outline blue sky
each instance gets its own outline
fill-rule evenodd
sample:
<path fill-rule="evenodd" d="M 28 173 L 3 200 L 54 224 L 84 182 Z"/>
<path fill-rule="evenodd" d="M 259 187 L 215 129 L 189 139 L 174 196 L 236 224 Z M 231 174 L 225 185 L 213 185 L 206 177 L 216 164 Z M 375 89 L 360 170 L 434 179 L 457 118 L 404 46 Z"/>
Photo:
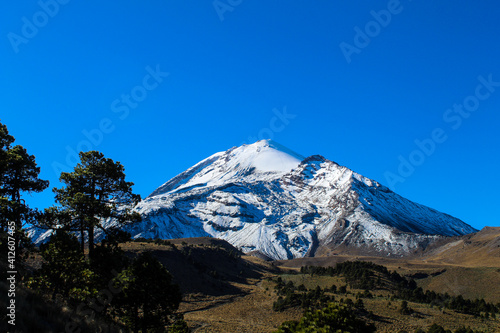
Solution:
<path fill-rule="evenodd" d="M 477 228 L 500 225 L 497 211 L 499 198 L 500 52 L 498 33 L 500 29 L 500 5 L 494 1 L 355 1 L 293 1 L 281 4 L 275 2 L 228 0 L 190 2 L 186 1 L 126 1 L 116 2 L 61 0 L 5 2 L 0 5 L 0 92 L 2 107 L 0 118 L 21 145 L 38 158 L 42 178 L 50 180 L 51 187 L 58 186 L 58 171 L 74 167 L 73 153 L 81 149 L 95 149 L 124 164 L 128 179 L 135 183 L 135 191 L 145 197 L 161 184 L 211 154 L 261 138 L 271 138 L 303 155 L 320 154 L 384 184 L 407 198 L 453 215 Z M 53 204 L 53 193 L 47 190 L 25 199 L 34 206 L 42 208 Z"/>

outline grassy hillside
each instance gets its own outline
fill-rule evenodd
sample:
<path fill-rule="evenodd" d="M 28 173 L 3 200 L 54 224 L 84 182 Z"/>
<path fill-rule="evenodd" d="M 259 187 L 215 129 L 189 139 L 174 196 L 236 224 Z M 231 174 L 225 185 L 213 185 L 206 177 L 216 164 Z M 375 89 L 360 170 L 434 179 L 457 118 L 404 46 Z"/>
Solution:
<path fill-rule="evenodd" d="M 500 268 L 500 227 L 486 227 L 476 233 L 467 235 L 454 239 L 443 245 L 426 252 L 422 257 L 423 261 L 434 262 L 467 267 L 476 267 L 480 266 L 487 267 L 495 267 Z"/>
<path fill-rule="evenodd" d="M 448 293 L 451 295 L 461 295 L 465 298 L 473 299 L 476 298 L 483 298 L 489 302 L 500 303 L 500 269 L 488 267 L 467 267 L 447 266 L 442 273 L 435 276 L 430 275 L 422 279 L 417 279 L 418 285 L 424 288 L 438 292 Z"/>

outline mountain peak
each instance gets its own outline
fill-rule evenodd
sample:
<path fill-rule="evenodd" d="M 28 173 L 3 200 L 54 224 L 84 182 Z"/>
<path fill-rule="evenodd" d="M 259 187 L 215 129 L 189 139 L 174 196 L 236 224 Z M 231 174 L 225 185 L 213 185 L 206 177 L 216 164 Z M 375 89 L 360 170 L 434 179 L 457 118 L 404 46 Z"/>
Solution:
<path fill-rule="evenodd" d="M 220 186 L 234 181 L 238 179 L 250 181 L 269 181 L 289 172 L 296 168 L 304 158 L 302 155 L 298 154 L 274 141 L 270 140 L 261 140 L 251 144 L 244 144 L 238 147 L 234 147 L 224 152 L 219 152 L 203 160 L 189 169 L 173 178 L 154 191 L 149 197 L 170 192 L 185 191 L 195 187 L 206 186 Z"/>
<path fill-rule="evenodd" d="M 231 158 L 237 163 L 237 168 L 243 168 L 254 169 L 258 172 L 284 173 L 288 172 L 297 167 L 304 158 L 303 156 L 272 140 L 261 140 L 251 144 L 233 148 L 231 154 Z"/>
<path fill-rule="evenodd" d="M 275 141 L 268 139 L 264 139 L 266 140 L 261 140 L 254 143 L 253 145 L 255 145 L 263 147 L 268 147 L 284 153 L 289 155 L 299 160 L 303 160 L 306 158 L 305 157 L 286 147 L 282 145 Z"/>

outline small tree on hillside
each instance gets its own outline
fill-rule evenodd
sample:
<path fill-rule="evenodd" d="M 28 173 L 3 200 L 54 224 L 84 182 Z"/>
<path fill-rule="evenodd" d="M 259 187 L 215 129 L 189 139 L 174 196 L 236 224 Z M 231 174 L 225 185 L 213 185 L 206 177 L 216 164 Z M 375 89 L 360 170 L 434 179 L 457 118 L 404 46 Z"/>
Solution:
<path fill-rule="evenodd" d="M 80 232 L 81 240 L 81 249 L 83 253 L 86 231 L 88 235 L 89 256 L 92 257 L 94 246 L 94 234 L 96 226 L 102 228 L 101 221 L 108 218 L 114 218 L 121 223 L 139 221 L 141 216 L 137 213 L 132 213 L 130 207 L 140 201 L 140 196 L 132 193 L 133 183 L 125 181 L 124 167 L 121 163 L 105 157 L 102 153 L 95 151 L 80 152 L 80 161 L 71 173 L 61 172 L 60 180 L 65 186 L 61 188 L 53 188 L 56 195 L 56 201 L 60 203 L 62 208 L 58 213 L 66 214 L 70 219 L 63 218 L 55 220 L 63 223 L 68 229 Z"/>
<path fill-rule="evenodd" d="M 413 310 L 408 306 L 408 302 L 405 300 L 403 300 L 400 307 L 399 312 L 404 315 L 409 315 L 413 313 Z"/>
<path fill-rule="evenodd" d="M 117 276 L 116 281 L 123 289 L 113 300 L 113 305 L 117 315 L 130 327 L 136 332 L 142 331 L 144 333 L 151 329 L 155 329 L 163 331 L 165 326 L 171 322 L 170 317 L 177 309 L 181 301 L 182 295 L 177 285 L 172 284 L 172 277 L 163 265 L 148 252 L 144 252 L 137 257 L 129 267 L 125 269 Z"/>
<path fill-rule="evenodd" d="M 62 230 L 58 230 L 47 243 L 41 245 L 40 250 L 43 260 L 42 268 L 35 273 L 35 277 L 30 280 L 29 285 L 33 288 L 52 292 L 52 299 L 58 294 L 75 299 L 83 300 L 97 293 L 96 284 L 96 276 L 90 269 L 89 263 L 79 249 L 79 244 L 76 237 Z"/>

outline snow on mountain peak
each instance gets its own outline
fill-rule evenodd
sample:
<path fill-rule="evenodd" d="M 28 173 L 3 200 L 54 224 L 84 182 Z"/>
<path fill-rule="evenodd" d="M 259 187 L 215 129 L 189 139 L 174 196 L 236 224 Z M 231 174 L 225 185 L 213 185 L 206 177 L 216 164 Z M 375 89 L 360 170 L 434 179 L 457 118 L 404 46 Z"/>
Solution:
<path fill-rule="evenodd" d="M 235 149 L 233 152 L 233 157 L 237 160 L 241 167 L 254 168 L 259 172 L 286 173 L 297 167 L 304 158 L 304 157 L 275 142 L 271 140 L 262 140 L 250 145 L 245 145 Z"/>
<path fill-rule="evenodd" d="M 238 179 L 246 179 L 247 181 L 268 180 L 274 179 L 289 172 L 298 166 L 304 158 L 304 157 L 277 143 L 271 140 L 261 140 L 254 143 L 232 148 L 224 152 L 219 152 L 205 159 L 167 182 L 154 191 L 149 197 L 173 191 L 184 191 L 193 187 L 206 186 L 219 186 Z"/>

